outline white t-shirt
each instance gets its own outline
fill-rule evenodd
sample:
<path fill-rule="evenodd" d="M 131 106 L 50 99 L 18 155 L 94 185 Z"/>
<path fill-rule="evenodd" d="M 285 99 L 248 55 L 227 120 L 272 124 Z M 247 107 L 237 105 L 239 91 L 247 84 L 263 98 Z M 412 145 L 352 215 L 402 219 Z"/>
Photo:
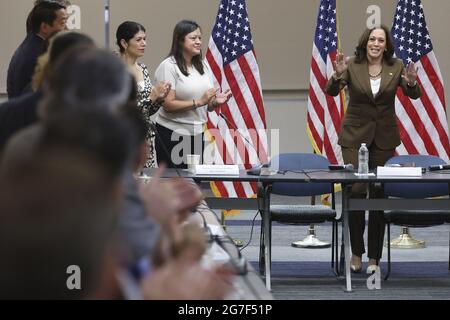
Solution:
<path fill-rule="evenodd" d="M 155 72 L 156 83 L 163 80 L 170 82 L 172 86 L 171 89 L 176 91 L 176 100 L 186 100 L 191 101 L 200 99 L 207 89 L 214 88 L 211 71 L 204 62 L 204 74 L 202 75 L 193 67 L 188 69 L 189 76 L 185 76 L 180 70 L 173 57 L 168 57 L 159 65 Z M 164 108 L 160 108 L 156 119 L 157 123 L 173 131 L 186 135 L 196 135 L 204 132 L 204 125 L 207 121 L 207 105 L 191 110 L 180 112 L 174 112 L 170 113 L 164 110 Z"/>

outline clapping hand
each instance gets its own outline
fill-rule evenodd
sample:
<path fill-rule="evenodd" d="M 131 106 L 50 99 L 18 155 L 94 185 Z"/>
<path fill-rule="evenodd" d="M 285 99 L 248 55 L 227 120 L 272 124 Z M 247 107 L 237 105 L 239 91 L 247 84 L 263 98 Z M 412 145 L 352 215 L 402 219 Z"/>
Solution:
<path fill-rule="evenodd" d="M 418 68 L 415 68 L 413 63 L 409 63 L 406 67 L 405 69 L 404 67 L 402 78 L 406 80 L 410 86 L 414 86 L 416 83 Z"/>
<path fill-rule="evenodd" d="M 232 94 L 231 89 L 227 89 L 226 91 L 218 93 L 216 93 L 215 99 L 215 103 L 217 106 L 227 102 L 231 98 Z"/>
<path fill-rule="evenodd" d="M 228 89 L 223 92 L 216 93 L 215 96 L 209 104 L 209 111 L 211 111 L 223 104 L 227 102 L 228 102 L 232 95 L 231 89 Z M 215 89 L 215 91 L 219 92 L 219 89 Z"/>
<path fill-rule="evenodd" d="M 212 88 L 205 91 L 205 92 L 199 101 L 200 102 L 200 106 L 206 105 L 210 103 L 212 101 L 216 94 L 216 90 Z"/>
<path fill-rule="evenodd" d="M 160 166 L 155 172 L 151 180 L 147 183 L 140 186 L 140 194 L 148 213 L 164 227 L 168 229 L 173 230 L 174 225 L 180 224 L 200 202 L 203 198 L 201 191 L 194 183 L 190 183 L 182 179 L 174 179 L 166 180 L 160 179 L 166 167 Z"/>
<path fill-rule="evenodd" d="M 152 101 L 158 101 L 160 102 L 164 100 L 168 94 L 171 88 L 171 86 L 170 82 L 166 81 L 159 81 L 153 88 L 151 93 L 151 97 Z"/>

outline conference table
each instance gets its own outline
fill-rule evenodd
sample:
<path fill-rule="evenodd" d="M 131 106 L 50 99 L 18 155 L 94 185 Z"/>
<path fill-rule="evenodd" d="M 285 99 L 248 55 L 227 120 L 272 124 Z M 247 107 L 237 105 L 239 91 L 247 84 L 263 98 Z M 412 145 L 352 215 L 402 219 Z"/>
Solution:
<path fill-rule="evenodd" d="M 450 171 L 424 172 L 421 177 L 379 176 L 357 176 L 353 172 L 345 171 L 315 171 L 309 172 L 305 170 L 305 174 L 307 174 L 311 183 L 319 182 L 340 183 L 342 186 L 342 219 L 343 223 L 345 275 L 346 282 L 345 291 L 352 292 L 350 265 L 350 240 L 348 224 L 349 211 L 370 210 L 450 210 L 450 199 L 410 199 L 388 198 L 371 199 L 369 198 L 351 198 L 351 188 L 354 183 L 380 184 L 393 182 L 402 183 L 450 183 Z"/>
<path fill-rule="evenodd" d="M 191 179 L 199 183 L 207 181 L 229 181 L 250 182 L 254 182 L 258 184 L 257 204 L 257 208 L 261 213 L 264 238 L 267 239 L 270 231 L 270 225 L 265 221 L 269 221 L 270 209 L 270 199 L 269 186 L 275 182 L 289 182 L 294 183 L 303 182 L 307 182 L 311 179 L 304 173 L 300 172 L 293 172 L 277 173 L 265 176 L 250 175 L 244 170 L 240 170 L 239 175 L 196 175 L 191 173 L 185 169 L 166 169 L 163 176 L 165 178 L 171 178 L 178 177 Z M 260 256 L 260 263 L 262 262 L 264 266 L 260 265 L 260 269 L 264 269 L 266 288 L 271 291 L 271 281 L 270 272 L 271 268 L 270 263 L 270 250 L 271 249 L 264 245 L 262 247 L 263 253 L 263 257 Z M 156 169 L 149 168 L 144 170 L 144 174 L 151 176 L 152 172 Z M 232 208 L 233 204 L 228 203 L 226 207 L 222 208 Z M 255 199 L 242 199 L 245 200 L 255 201 Z"/>
<path fill-rule="evenodd" d="M 433 182 L 450 183 L 450 171 L 425 172 L 421 177 L 400 177 L 371 175 L 367 176 L 358 176 L 350 171 L 304 170 L 296 172 L 282 172 L 274 171 L 274 175 L 262 176 L 249 175 L 242 169 L 239 175 L 196 175 L 184 170 L 167 169 L 163 177 L 177 177 L 190 178 L 197 182 L 210 181 L 239 181 L 254 182 L 258 184 L 257 205 L 261 213 L 264 238 L 269 235 L 269 225 L 270 205 L 270 185 L 276 182 L 305 183 L 319 183 L 342 184 L 342 222 L 344 251 L 345 291 L 352 292 L 350 265 L 350 239 L 348 223 L 349 211 L 364 210 L 450 210 L 450 199 L 404 199 L 384 198 L 380 199 L 360 198 L 351 198 L 351 188 L 354 183 L 382 184 L 390 182 L 428 183 Z M 266 288 L 271 291 L 270 266 L 270 248 L 264 245 L 264 265 Z M 148 173 L 151 174 L 151 168 Z"/>

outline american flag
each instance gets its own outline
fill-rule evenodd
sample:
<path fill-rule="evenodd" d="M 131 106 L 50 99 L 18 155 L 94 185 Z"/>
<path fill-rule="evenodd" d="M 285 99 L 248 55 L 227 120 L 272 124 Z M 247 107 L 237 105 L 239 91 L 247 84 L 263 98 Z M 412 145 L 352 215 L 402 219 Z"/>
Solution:
<path fill-rule="evenodd" d="M 315 152 L 324 155 L 332 163 L 343 163 L 341 151 L 340 147 L 337 143 L 341 123 L 344 113 L 344 99 L 342 91 L 337 97 L 332 97 L 326 94 L 324 90 L 327 82 L 334 72 L 332 64 L 336 57 L 337 48 L 339 44 L 338 35 L 336 7 L 336 0 L 321 0 L 320 3 L 313 45 L 311 64 L 309 93 L 307 119 L 307 131 Z"/>
<path fill-rule="evenodd" d="M 219 111 L 208 113 L 208 132 L 215 142 L 214 163 L 219 164 L 242 164 L 245 168 L 249 168 L 253 165 L 267 162 L 267 146 L 266 125 L 259 71 L 255 55 L 245 0 L 221 0 L 218 12 L 209 43 L 206 58 L 214 76 L 215 87 L 220 87 L 223 92 L 230 87 L 233 95 L 226 105 L 221 106 Z M 216 195 L 224 197 L 251 197 L 257 192 L 254 184 L 238 182 L 215 182 L 212 188 Z M 227 120 L 220 117 L 221 112 Z"/>
<path fill-rule="evenodd" d="M 444 88 L 442 78 L 426 23 L 422 5 L 420 0 L 399 0 L 394 17 L 391 31 L 394 42 L 396 56 L 402 59 L 405 65 L 413 62 L 418 70 L 418 81 L 422 87 L 422 97 L 416 100 L 412 100 L 404 96 L 401 90 L 397 91 L 395 106 L 402 143 L 396 150 L 398 154 L 424 154 L 435 155 L 447 161 L 449 160 L 450 150 L 444 93 Z"/>

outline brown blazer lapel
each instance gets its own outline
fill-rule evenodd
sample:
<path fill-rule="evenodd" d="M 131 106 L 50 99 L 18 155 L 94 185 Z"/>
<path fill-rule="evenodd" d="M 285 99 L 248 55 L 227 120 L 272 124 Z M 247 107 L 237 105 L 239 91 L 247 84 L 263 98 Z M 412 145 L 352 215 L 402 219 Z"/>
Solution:
<path fill-rule="evenodd" d="M 382 68 L 381 79 L 380 87 L 376 97 L 380 96 L 384 91 L 390 84 L 395 77 L 396 73 L 398 72 L 398 68 L 394 65 L 390 66 L 383 60 L 383 64 Z"/>
<path fill-rule="evenodd" d="M 374 99 L 370 83 L 370 78 L 369 78 L 367 62 L 363 62 L 358 64 L 359 63 L 354 63 L 353 65 L 355 78 L 356 78 L 359 84 L 362 89 L 371 100 L 374 101 Z"/>

